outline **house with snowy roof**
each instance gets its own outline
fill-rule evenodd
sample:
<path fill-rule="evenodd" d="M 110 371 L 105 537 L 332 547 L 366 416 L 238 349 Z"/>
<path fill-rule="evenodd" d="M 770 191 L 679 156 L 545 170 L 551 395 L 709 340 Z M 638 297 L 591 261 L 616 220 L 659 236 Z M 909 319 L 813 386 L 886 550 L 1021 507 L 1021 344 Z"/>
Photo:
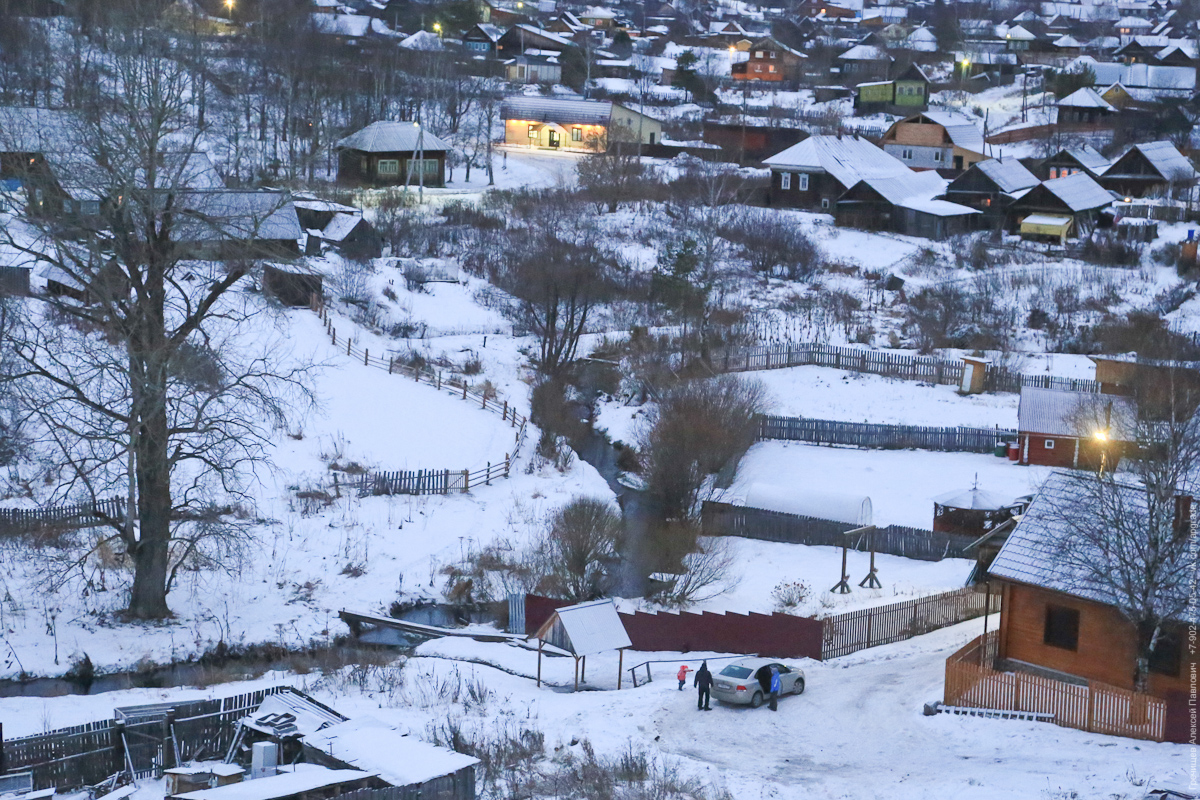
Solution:
<path fill-rule="evenodd" d="M 506 98 L 501 105 L 501 117 L 505 123 L 505 144 L 537 148 L 585 150 L 601 150 L 614 142 L 639 142 L 652 145 L 661 141 L 663 125 L 660 121 L 618 103 L 610 101 L 582 100 L 519 96 Z"/>
<path fill-rule="evenodd" d="M 977 226 L 987 228 L 1002 228 L 1010 205 L 1040 183 L 1039 179 L 1015 157 L 981 160 L 952 180 L 947 187 L 943 199 L 975 209 L 981 213 L 974 221 Z"/>
<path fill-rule="evenodd" d="M 1086 235 L 1093 229 L 1101 210 L 1111 205 L 1115 198 L 1088 174 L 1081 172 L 1045 181 L 1030 190 L 1011 204 L 1009 214 L 1010 230 L 1020 233 L 1023 237 L 1038 240 L 1048 240 L 1064 243 L 1070 235 Z"/>
<path fill-rule="evenodd" d="M 488 58 L 494 58 L 497 52 L 496 47 L 497 43 L 504 33 L 504 29 L 496 25 L 488 23 L 478 23 L 464 33 L 461 38 L 464 48 L 473 55 Z"/>
<path fill-rule="evenodd" d="M 508 82 L 526 84 L 558 84 L 562 81 L 561 52 L 557 50 L 543 50 L 530 48 L 503 62 L 505 69 L 505 76 Z"/>
<path fill-rule="evenodd" d="M 1200 175 L 1189 160 L 1170 142 L 1165 140 L 1134 145 L 1116 159 L 1100 178 L 1100 182 L 1105 188 L 1125 197 L 1173 196 L 1180 191 L 1194 187 Z"/>
<path fill-rule="evenodd" d="M 499 57 L 510 58 L 529 49 L 562 51 L 577 47 L 576 43 L 566 37 L 530 24 L 521 23 L 512 26 L 496 41 L 496 52 Z"/>
<path fill-rule="evenodd" d="M 865 177 L 839 197 L 835 209 L 837 225 L 891 232 L 937 240 L 968 231 L 974 226 L 973 218 L 980 214 L 977 210 L 938 198 L 945 192 L 946 180 L 935 171 L 909 172 L 880 177 Z"/>
<path fill-rule="evenodd" d="M 368 186 L 406 185 L 443 186 L 445 179 L 445 161 L 449 146 L 429 130 L 412 122 L 378 121 L 336 142 L 335 148 L 338 154 L 338 181 L 349 185 Z"/>
<path fill-rule="evenodd" d="M 839 54 L 834 60 L 842 75 L 856 79 L 869 78 L 886 78 L 890 66 L 894 60 L 880 45 L 873 43 L 860 43 Z"/>
<path fill-rule="evenodd" d="M 1094 178 L 1098 178 L 1111 166 L 1111 162 L 1092 146 L 1085 144 L 1077 147 L 1064 148 L 1040 161 L 1030 169 L 1040 180 L 1050 180 L 1078 173 L 1087 174 Z"/>
<path fill-rule="evenodd" d="M 1119 110 L 1105 100 L 1091 87 L 1082 87 L 1056 102 L 1058 125 L 1094 127 L 1098 127 L 1110 122 L 1119 114 Z"/>
<path fill-rule="evenodd" d="M 1089 508 L 1102 501 L 1134 519 L 1144 518 L 1149 509 L 1145 489 L 1126 482 L 1114 482 L 1101 500 L 1094 477 L 1053 472 L 1038 491 L 988 569 L 991 578 L 1001 583 L 1002 598 L 996 665 L 1005 671 L 1039 675 L 1045 683 L 1058 682 L 1062 694 L 1079 698 L 1085 721 L 1073 726 L 1094 729 L 1088 722 L 1116 711 L 1124 717 L 1122 723 L 1146 726 L 1147 738 L 1170 739 L 1170 722 L 1151 718 L 1146 707 L 1129 700 L 1106 711 L 1087 702 L 1091 681 L 1124 690 L 1133 689 L 1138 630 L 1120 609 L 1129 603 L 1113 586 L 1124 575 L 1131 576 L 1133 586 L 1138 585 L 1138 564 L 1113 562 L 1124 555 L 1121 547 L 1103 548 L 1104 537 L 1076 526 L 1096 523 Z M 1149 662 L 1148 693 L 1153 697 L 1178 701 L 1186 725 L 1186 696 L 1195 667 L 1195 655 L 1187 654 L 1188 628 L 1200 621 L 1186 597 L 1192 582 L 1185 579 L 1177 584 L 1169 581 L 1158 586 L 1153 601 L 1167 619 L 1159 633 Z M 1182 537 L 1193 536 L 1193 503 L 1188 495 L 1176 497 L 1168 524 Z M 1195 574 L 1181 565 L 1185 574 Z"/>
<path fill-rule="evenodd" d="M 909 114 L 916 110 L 926 110 L 930 81 L 922 68 L 914 62 L 894 80 L 859 83 L 857 87 L 854 104 L 856 114 L 867 115 L 882 112 Z"/>
<path fill-rule="evenodd" d="M 913 169 L 934 169 L 958 173 L 985 159 L 983 134 L 972 119 L 958 112 L 946 111 L 926 111 L 894 123 L 881 140 L 883 149 Z"/>
<path fill-rule="evenodd" d="M 1123 396 L 1070 391 L 1023 385 L 1021 389 L 1018 410 L 1018 441 L 1021 464 L 1077 469 L 1097 469 L 1105 458 L 1108 469 L 1115 469 L 1124 448 L 1136 439 L 1137 408 L 1132 399 Z"/>
<path fill-rule="evenodd" d="M 768 205 L 832 211 L 836 202 L 845 192 L 865 178 L 893 177 L 910 173 L 909 167 L 865 138 L 851 135 L 814 135 L 764 160 L 771 171 L 771 184 L 768 193 Z"/>
<path fill-rule="evenodd" d="M 771 37 L 765 37 L 750 44 L 748 51 L 748 59 L 744 61 L 736 61 L 731 64 L 731 76 L 733 80 L 765 81 L 770 82 L 793 81 L 799 78 L 807 56 Z"/>

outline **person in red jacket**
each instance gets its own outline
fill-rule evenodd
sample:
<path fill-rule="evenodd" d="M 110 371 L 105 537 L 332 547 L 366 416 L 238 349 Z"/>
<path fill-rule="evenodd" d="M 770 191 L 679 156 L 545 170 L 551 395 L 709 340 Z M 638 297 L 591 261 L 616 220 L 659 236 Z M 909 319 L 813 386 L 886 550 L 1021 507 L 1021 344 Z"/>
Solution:
<path fill-rule="evenodd" d="M 681 666 L 677 674 L 678 684 L 678 690 L 681 691 L 684 689 L 687 673 L 692 669 L 685 664 Z"/>

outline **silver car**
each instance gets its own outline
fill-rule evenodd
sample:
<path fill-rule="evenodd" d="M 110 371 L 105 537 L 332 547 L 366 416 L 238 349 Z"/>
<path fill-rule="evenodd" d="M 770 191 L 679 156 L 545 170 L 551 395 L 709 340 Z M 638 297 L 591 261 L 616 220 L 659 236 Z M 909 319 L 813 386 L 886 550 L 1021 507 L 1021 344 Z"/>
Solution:
<path fill-rule="evenodd" d="M 712 696 L 716 699 L 727 703 L 748 705 L 756 709 L 763 704 L 764 698 L 769 698 L 770 672 L 772 667 L 780 674 L 781 695 L 803 693 L 805 686 L 804 672 L 798 667 L 781 663 L 767 658 L 747 657 L 731 662 L 715 675 Z"/>

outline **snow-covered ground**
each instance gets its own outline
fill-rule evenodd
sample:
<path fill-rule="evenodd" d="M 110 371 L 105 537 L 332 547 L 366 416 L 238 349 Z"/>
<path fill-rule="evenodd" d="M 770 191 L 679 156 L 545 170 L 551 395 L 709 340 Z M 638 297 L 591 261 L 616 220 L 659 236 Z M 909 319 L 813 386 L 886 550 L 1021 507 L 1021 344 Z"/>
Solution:
<path fill-rule="evenodd" d="M 952 491 L 970 488 L 977 481 L 980 488 L 1011 499 L 1034 492 L 1049 473 L 1047 468 L 1022 466 L 991 455 L 904 450 L 867 450 L 777 441 L 756 443 L 743 458 L 732 486 L 717 498 L 727 502 L 742 503 L 752 483 L 762 483 L 797 488 L 806 492 L 865 495 L 872 499 L 875 525 L 884 526 L 892 524 L 929 529 L 933 518 L 933 498 Z"/>
<path fill-rule="evenodd" d="M 740 800 L 786 798 L 914 800 L 944 796 L 984 800 L 1047 798 L 1138 798 L 1149 788 L 1167 783 L 1188 783 L 1189 747 L 1108 737 L 1036 722 L 922 715 L 923 704 L 941 698 L 945 657 L 982 630 L 983 620 L 975 620 L 901 643 L 875 648 L 828 662 L 798 661 L 806 675 L 806 693 L 781 699 L 778 712 L 715 704 L 711 713 L 698 712 L 693 690 L 677 691 L 672 675 L 682 662 L 696 668 L 706 653 L 626 653 L 624 667 L 655 659 L 653 682 L 616 691 L 617 655 L 602 654 L 588 658 L 588 686 L 609 691 L 566 692 L 553 686 L 535 687 L 537 653 L 506 645 L 447 640 L 428 642 L 401 666 L 368 669 L 364 681 L 349 681 L 346 675 L 271 675 L 259 680 L 198 690 L 136 690 L 95 696 L 0 700 L 6 735 L 15 736 L 111 716 L 112 708 L 135 704 L 230 695 L 281 682 L 295 685 L 349 716 L 370 715 L 423 738 L 448 719 L 458 720 L 465 731 L 507 724 L 542 730 L 548 754 L 564 747 L 577 752 L 587 740 L 602 757 L 638 750 Z M 570 685 L 573 665 L 569 658 L 544 658 L 542 675 L 558 686 Z M 436 687 L 472 682 L 491 691 L 481 703 L 448 697 Z"/>

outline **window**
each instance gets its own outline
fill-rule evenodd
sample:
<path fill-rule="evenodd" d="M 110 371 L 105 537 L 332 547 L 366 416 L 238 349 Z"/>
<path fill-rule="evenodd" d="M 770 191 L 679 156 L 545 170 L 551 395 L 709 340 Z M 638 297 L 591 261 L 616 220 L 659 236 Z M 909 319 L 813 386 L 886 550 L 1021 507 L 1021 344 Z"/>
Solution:
<path fill-rule="evenodd" d="M 1044 439 L 1044 448 L 1048 450 L 1055 449 L 1055 439 Z"/>
<path fill-rule="evenodd" d="M 573 142 L 582 142 L 583 138 L 583 133 L 582 128 L 577 126 L 572 128 L 571 137 Z"/>
<path fill-rule="evenodd" d="M 382 159 L 378 161 L 377 171 L 379 175 L 399 175 L 399 161 L 395 159 Z"/>
<path fill-rule="evenodd" d="M 427 180 L 430 177 L 437 177 L 439 172 L 437 159 L 409 159 L 407 162 L 407 171 L 409 180 L 417 180 L 423 172 Z"/>
<path fill-rule="evenodd" d="M 906 160 L 911 160 L 913 157 L 913 153 L 912 149 L 906 148 L 902 150 L 902 158 Z"/>
<path fill-rule="evenodd" d="M 760 59 L 764 58 L 764 51 L 758 50 L 755 54 L 755 58 Z"/>
<path fill-rule="evenodd" d="M 759 73 L 763 72 L 762 71 L 762 66 L 756 64 L 754 67 L 754 72 Z"/>
<path fill-rule="evenodd" d="M 100 211 L 100 205 L 99 201 L 93 200 L 86 200 L 81 202 L 81 213 L 86 216 L 97 216 Z"/>
<path fill-rule="evenodd" d="M 807 191 L 809 187 L 809 175 L 806 173 L 802 173 L 798 175 L 798 191 Z"/>
<path fill-rule="evenodd" d="M 777 58 L 777 53 L 774 51 L 770 51 L 769 54 L 769 59 L 773 59 Z"/>
<path fill-rule="evenodd" d="M 536 125 L 529 125 L 527 134 L 529 139 L 534 140 L 538 139 L 538 129 Z"/>
<path fill-rule="evenodd" d="M 775 73 L 776 69 L 775 65 L 769 65 L 768 68 L 769 73 Z"/>
<path fill-rule="evenodd" d="M 822 209 L 830 209 L 830 199 L 826 197 L 821 199 L 820 205 Z"/>
<path fill-rule="evenodd" d="M 935 151 L 933 155 L 933 160 L 936 162 L 941 162 L 943 155 L 941 151 Z"/>
<path fill-rule="evenodd" d="M 1058 173 L 1057 168 L 1051 167 L 1049 170 L 1049 179 L 1053 180 L 1058 177 Z"/>
<path fill-rule="evenodd" d="M 1073 651 L 1078 649 L 1079 610 L 1049 604 L 1046 609 L 1044 633 L 1044 643 L 1051 646 Z"/>
<path fill-rule="evenodd" d="M 731 664 L 725 667 L 719 674 L 723 676 L 740 679 L 744 679 L 748 677 L 752 674 L 752 670 L 748 668 Z"/>
<path fill-rule="evenodd" d="M 789 190 L 791 187 L 791 173 L 781 173 L 781 190 Z"/>
<path fill-rule="evenodd" d="M 1179 676 L 1182 652 L 1180 638 L 1176 635 L 1164 633 L 1160 635 L 1155 647 L 1151 654 L 1149 662 L 1149 672 L 1170 676 Z"/>

